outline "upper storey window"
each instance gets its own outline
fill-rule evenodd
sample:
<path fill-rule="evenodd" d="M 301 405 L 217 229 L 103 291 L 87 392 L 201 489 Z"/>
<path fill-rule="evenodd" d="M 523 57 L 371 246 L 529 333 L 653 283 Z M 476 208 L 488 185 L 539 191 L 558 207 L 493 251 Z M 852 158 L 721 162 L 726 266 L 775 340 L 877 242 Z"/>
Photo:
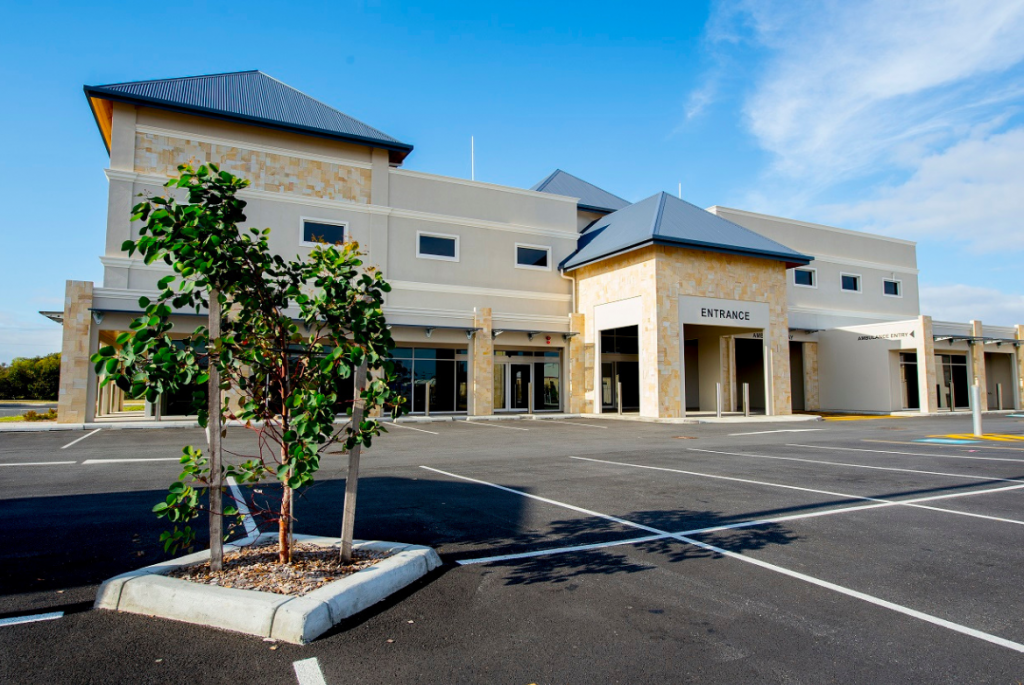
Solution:
<path fill-rule="evenodd" d="M 346 235 L 347 225 L 343 223 L 329 223 L 319 220 L 302 219 L 300 244 L 311 246 L 321 243 L 336 244 L 344 242 Z"/>
<path fill-rule="evenodd" d="M 843 291 L 852 292 L 856 292 L 858 293 L 862 291 L 861 280 L 861 276 L 853 274 L 841 274 L 841 287 Z"/>
<path fill-rule="evenodd" d="M 543 270 L 551 270 L 551 248 L 546 246 L 541 246 L 521 244 L 516 244 L 516 267 Z"/>
<path fill-rule="evenodd" d="M 817 287 L 815 269 L 794 269 L 794 281 L 795 285 L 806 287 Z"/>
<path fill-rule="evenodd" d="M 417 257 L 421 258 L 451 261 L 459 261 L 459 237 L 454 235 L 422 232 L 417 232 Z"/>
<path fill-rule="evenodd" d="M 883 281 L 883 291 L 884 295 L 894 297 L 901 297 L 902 295 L 901 281 L 887 279 Z"/>

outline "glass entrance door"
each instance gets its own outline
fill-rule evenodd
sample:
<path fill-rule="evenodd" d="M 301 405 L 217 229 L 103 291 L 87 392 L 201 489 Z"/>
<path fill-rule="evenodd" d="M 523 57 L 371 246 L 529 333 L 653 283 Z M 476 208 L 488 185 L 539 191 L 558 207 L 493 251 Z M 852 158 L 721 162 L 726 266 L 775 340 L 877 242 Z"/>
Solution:
<path fill-rule="evenodd" d="M 529 410 L 529 391 L 530 387 L 532 366 L 529 364 L 509 364 L 510 375 L 509 385 L 510 397 L 509 408 L 513 410 Z"/>

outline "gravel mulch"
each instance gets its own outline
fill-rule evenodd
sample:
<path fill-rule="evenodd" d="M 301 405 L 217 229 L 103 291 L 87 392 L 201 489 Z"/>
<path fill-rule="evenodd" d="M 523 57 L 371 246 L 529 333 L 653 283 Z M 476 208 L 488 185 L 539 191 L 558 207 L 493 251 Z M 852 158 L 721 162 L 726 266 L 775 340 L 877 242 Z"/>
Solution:
<path fill-rule="evenodd" d="M 280 564 L 277 560 L 277 544 L 255 546 L 225 554 L 223 570 L 218 573 L 211 573 L 208 561 L 175 569 L 168 576 L 198 583 L 229 588 L 254 590 L 294 596 L 302 596 L 328 583 L 373 565 L 387 556 L 369 552 L 354 551 L 352 565 L 340 564 L 338 549 L 299 542 L 293 546 L 292 564 Z"/>

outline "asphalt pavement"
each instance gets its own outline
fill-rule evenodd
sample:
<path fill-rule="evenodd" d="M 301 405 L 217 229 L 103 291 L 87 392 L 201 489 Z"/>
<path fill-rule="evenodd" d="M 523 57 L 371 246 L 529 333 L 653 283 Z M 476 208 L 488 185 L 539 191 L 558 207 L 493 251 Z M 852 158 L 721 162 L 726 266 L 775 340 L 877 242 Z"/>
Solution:
<path fill-rule="evenodd" d="M 168 558 L 156 540 L 165 524 L 149 512 L 177 475 L 182 445 L 203 445 L 204 432 L 194 429 L 0 433 L 0 518 L 5 521 L 0 569 L 0 681 L 23 683 L 297 683 L 295 662 L 311 659 L 327 684 L 416 682 L 557 683 L 717 682 L 1016 683 L 1024 679 L 1024 599 L 1018 591 L 1024 532 L 1024 420 L 987 417 L 986 430 L 1003 438 L 960 444 L 918 442 L 971 431 L 969 416 L 787 424 L 675 425 L 591 419 L 470 424 L 461 422 L 397 425 L 363 454 L 356 537 L 432 545 L 446 562 L 442 568 L 303 648 L 154 618 L 91 610 L 97 586 L 109 576 Z M 346 457 L 331 449 L 315 484 L 297 500 L 297 533 L 339 535 Z M 230 429 L 224 449 L 246 455 L 255 444 L 250 430 Z M 63 617 L 26 623 L 5 623 L 55 612 Z"/>

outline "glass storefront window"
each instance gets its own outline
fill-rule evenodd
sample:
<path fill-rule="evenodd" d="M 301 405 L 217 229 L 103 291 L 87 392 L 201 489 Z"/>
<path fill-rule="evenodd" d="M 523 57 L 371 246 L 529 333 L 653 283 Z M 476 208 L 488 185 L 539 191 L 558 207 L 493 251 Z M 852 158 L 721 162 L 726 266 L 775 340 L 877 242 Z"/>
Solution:
<path fill-rule="evenodd" d="M 534 411 L 556 411 L 561 409 L 561 352 L 557 350 L 505 350 L 495 351 L 493 407 L 495 411 L 523 411 L 529 408 L 530 389 L 532 384 L 532 403 Z"/>
<path fill-rule="evenodd" d="M 393 351 L 392 358 L 397 376 L 396 388 L 407 401 L 407 408 L 410 413 L 424 413 L 427 408 L 427 394 L 429 391 L 429 411 L 434 412 L 466 411 L 468 407 L 468 364 L 465 360 L 466 350 L 451 348 L 397 348 Z"/>

